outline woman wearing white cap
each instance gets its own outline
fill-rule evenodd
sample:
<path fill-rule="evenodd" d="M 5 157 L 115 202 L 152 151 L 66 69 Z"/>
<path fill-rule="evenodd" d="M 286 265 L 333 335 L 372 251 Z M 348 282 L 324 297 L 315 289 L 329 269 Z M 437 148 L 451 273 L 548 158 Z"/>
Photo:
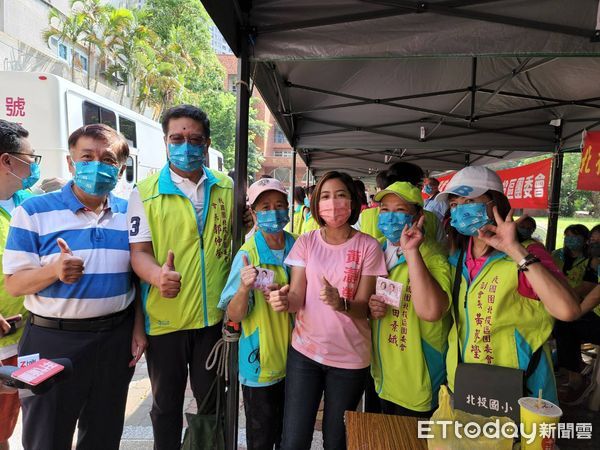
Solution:
<path fill-rule="evenodd" d="M 425 240 L 423 229 L 423 201 L 420 189 L 407 182 L 395 182 L 374 197 L 380 204 L 378 227 L 386 239 L 383 244 L 389 279 L 402 284 L 401 303 L 397 306 L 389 306 L 376 295 L 371 297 L 369 304 L 371 314 L 372 346 L 371 370 L 383 412 L 388 414 L 430 417 L 437 404 L 438 389 L 446 380 L 445 360 L 451 317 L 448 313 L 450 290 L 450 269 L 446 255 L 432 239 Z"/>
<path fill-rule="evenodd" d="M 289 221 L 287 193 L 282 183 L 275 179 L 267 178 L 253 183 L 248 190 L 248 200 L 255 215 L 258 230 L 245 243 L 234 258 L 230 274 L 219 303 L 219 308 L 227 311 L 228 317 L 235 322 L 241 322 L 242 334 L 239 343 L 239 377 L 242 388 L 247 425 L 246 432 L 248 450 L 279 449 L 283 417 L 285 368 L 291 332 L 291 316 L 286 312 L 275 312 L 268 303 L 269 291 L 288 284 L 289 270 L 284 261 L 294 244 L 295 236 L 283 230 Z M 265 286 L 265 280 L 269 277 L 266 269 L 273 271 L 272 285 Z"/>
<path fill-rule="evenodd" d="M 451 211 L 449 238 L 451 254 L 449 261 L 460 283 L 457 298 L 452 300 L 457 324 L 450 332 L 447 365 L 449 387 L 454 388 L 455 370 L 458 362 L 487 364 L 520 369 L 530 374 L 526 381 L 527 391 L 537 394 L 540 388 L 545 399 L 557 403 L 556 387 L 550 357 L 546 343 L 552 331 L 554 318 L 566 321 L 575 320 L 580 314 L 579 303 L 545 250 L 538 246 L 534 255 L 519 243 L 510 205 L 503 191 L 502 182 L 495 172 L 483 167 L 466 167 L 454 176 L 443 193 L 439 194 L 440 200 L 448 201 Z"/>

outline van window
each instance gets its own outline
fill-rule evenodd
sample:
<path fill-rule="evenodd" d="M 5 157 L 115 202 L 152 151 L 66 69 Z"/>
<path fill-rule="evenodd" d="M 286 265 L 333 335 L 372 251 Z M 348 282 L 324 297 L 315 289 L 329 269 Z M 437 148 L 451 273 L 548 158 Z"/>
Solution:
<path fill-rule="evenodd" d="M 84 101 L 82 106 L 83 110 L 83 121 L 84 125 L 99 123 L 105 124 L 111 127 L 116 130 L 117 128 L 116 120 L 116 116 L 114 112 L 105 108 L 99 106 L 88 101 Z"/>
<path fill-rule="evenodd" d="M 219 171 L 223 171 L 223 158 L 219 156 L 218 157 L 218 166 L 217 170 Z"/>
<path fill-rule="evenodd" d="M 126 164 L 125 176 L 127 183 L 131 183 L 135 181 L 134 161 L 132 157 L 130 155 L 127 159 Z"/>
<path fill-rule="evenodd" d="M 129 145 L 129 146 L 137 148 L 136 131 L 136 126 L 135 122 L 126 118 L 119 116 L 119 130 L 123 135 L 126 139 Z"/>

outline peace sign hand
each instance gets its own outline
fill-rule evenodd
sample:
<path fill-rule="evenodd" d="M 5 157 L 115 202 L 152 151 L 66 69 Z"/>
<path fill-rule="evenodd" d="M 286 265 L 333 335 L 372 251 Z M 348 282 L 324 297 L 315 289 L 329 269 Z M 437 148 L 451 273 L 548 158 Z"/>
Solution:
<path fill-rule="evenodd" d="M 424 240 L 424 233 L 423 228 L 425 217 L 424 215 L 421 215 L 419 219 L 410 226 L 406 225 L 402 232 L 400 240 L 400 246 L 403 252 L 406 252 L 412 250 L 418 250 L 421 244 Z"/>
<path fill-rule="evenodd" d="M 488 224 L 478 230 L 478 237 L 488 245 L 499 251 L 509 254 L 515 247 L 520 245 L 517 239 L 517 226 L 513 219 L 513 209 L 511 209 L 505 219 L 501 217 L 496 206 L 493 207 L 493 212 L 496 223 L 496 225 Z"/>

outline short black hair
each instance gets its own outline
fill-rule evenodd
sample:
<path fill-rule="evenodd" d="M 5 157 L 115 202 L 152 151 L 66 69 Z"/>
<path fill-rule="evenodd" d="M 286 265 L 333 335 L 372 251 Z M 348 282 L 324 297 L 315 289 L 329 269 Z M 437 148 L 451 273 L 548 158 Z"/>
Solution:
<path fill-rule="evenodd" d="M 386 170 L 381 170 L 383 171 L 378 172 L 375 179 L 377 188 L 381 190 L 383 190 L 388 187 L 391 183 L 389 181 L 388 171 Z"/>
<path fill-rule="evenodd" d="M 98 123 L 85 125 L 75 130 L 68 138 L 68 146 L 71 151 L 76 146 L 79 139 L 83 137 L 88 137 L 105 143 L 113 149 L 117 157 L 117 161 L 121 164 L 125 164 L 130 154 L 129 146 L 124 136 L 119 133 L 111 127 L 105 124 Z"/>
<path fill-rule="evenodd" d="M 581 236 L 587 241 L 589 237 L 590 232 L 589 230 L 585 225 L 581 224 L 571 224 L 573 225 L 569 225 L 564 231 L 565 236 L 567 232 L 569 232 L 577 236 Z"/>
<path fill-rule="evenodd" d="M 19 124 L 0 119 L 0 153 L 18 152 L 21 148 L 22 143 L 21 141 L 29 136 L 29 132 Z"/>
<path fill-rule="evenodd" d="M 162 129 L 164 134 L 167 135 L 170 120 L 185 117 L 196 121 L 202 124 L 204 131 L 204 135 L 206 138 L 210 138 L 210 122 L 206 113 L 198 107 L 187 104 L 183 104 L 170 108 L 164 112 L 161 118 Z"/>
<path fill-rule="evenodd" d="M 388 180 L 389 185 L 396 182 L 408 182 L 417 187 L 422 181 L 424 177 L 424 172 L 418 165 L 408 162 L 399 161 L 390 166 L 387 172 Z"/>
<path fill-rule="evenodd" d="M 297 203 L 302 204 L 306 196 L 305 189 L 301 186 L 296 186 L 294 190 L 294 201 Z"/>

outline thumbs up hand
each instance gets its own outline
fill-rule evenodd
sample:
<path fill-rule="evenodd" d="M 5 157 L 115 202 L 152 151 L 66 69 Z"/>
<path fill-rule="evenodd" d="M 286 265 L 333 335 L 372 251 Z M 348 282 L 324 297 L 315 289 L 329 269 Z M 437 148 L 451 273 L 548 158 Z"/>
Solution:
<path fill-rule="evenodd" d="M 241 282 L 242 286 L 248 291 L 252 289 L 256 281 L 258 274 L 258 272 L 254 265 L 250 265 L 247 255 L 243 255 L 243 262 L 244 266 L 242 268 L 240 272 Z"/>
<path fill-rule="evenodd" d="M 336 311 L 343 311 L 343 303 L 340 297 L 338 289 L 331 285 L 328 280 L 324 277 L 322 277 L 323 286 L 320 292 L 320 298 L 323 302 L 331 307 Z"/>
<path fill-rule="evenodd" d="M 54 262 L 56 271 L 56 275 L 61 282 L 68 284 L 76 283 L 83 275 L 84 271 L 84 262 L 82 258 L 74 256 L 66 241 L 59 237 L 56 242 L 60 250 L 60 255 Z"/>
<path fill-rule="evenodd" d="M 161 269 L 159 280 L 159 289 L 162 297 L 167 298 L 175 298 L 178 294 L 181 288 L 181 274 L 175 271 L 174 254 L 172 250 L 168 250 L 167 258 Z"/>
<path fill-rule="evenodd" d="M 269 298 L 269 302 L 271 306 L 275 312 L 283 312 L 288 311 L 289 306 L 288 299 L 289 288 L 290 290 L 289 284 L 279 289 L 273 290 L 270 293 Z"/>

